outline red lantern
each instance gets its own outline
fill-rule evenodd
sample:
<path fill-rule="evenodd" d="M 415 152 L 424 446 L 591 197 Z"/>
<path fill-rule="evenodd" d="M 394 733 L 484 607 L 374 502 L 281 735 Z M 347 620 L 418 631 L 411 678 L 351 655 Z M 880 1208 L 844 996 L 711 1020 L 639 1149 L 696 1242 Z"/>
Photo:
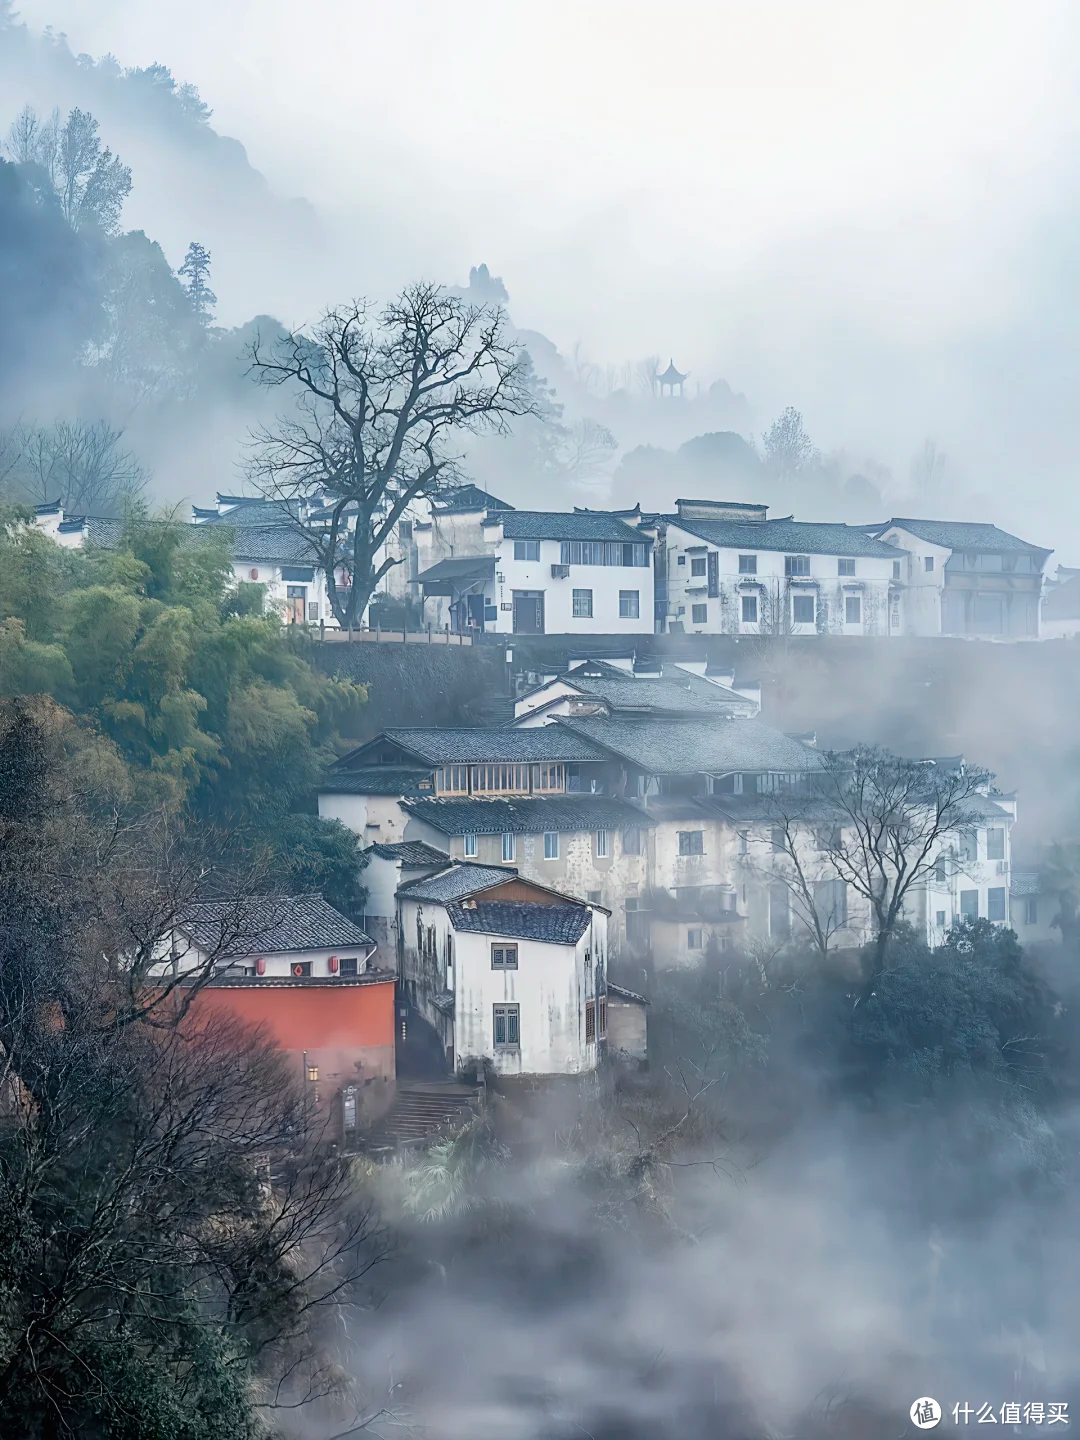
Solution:
<path fill-rule="evenodd" d="M 332 974 L 337 974 L 339 969 L 339 961 L 336 955 L 329 956 L 328 964 L 329 972 Z"/>
<path fill-rule="evenodd" d="M 264 957 L 257 957 L 255 968 L 257 975 L 261 976 L 265 975 L 266 967 L 266 961 Z"/>
<path fill-rule="evenodd" d="M 251 581 L 257 581 L 259 577 L 259 573 L 258 569 L 253 567 L 249 572 Z"/>

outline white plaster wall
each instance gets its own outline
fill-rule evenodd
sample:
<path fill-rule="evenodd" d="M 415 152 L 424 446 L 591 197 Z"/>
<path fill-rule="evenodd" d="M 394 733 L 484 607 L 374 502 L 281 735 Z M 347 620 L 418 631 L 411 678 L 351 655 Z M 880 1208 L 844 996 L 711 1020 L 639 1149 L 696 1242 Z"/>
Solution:
<path fill-rule="evenodd" d="M 908 553 L 904 569 L 904 605 L 905 633 L 923 636 L 941 634 L 941 598 L 944 587 L 944 565 L 953 552 L 949 548 L 924 541 L 899 527 L 893 527 L 881 538 Z M 927 573 L 925 566 L 926 556 L 934 560 L 934 569 Z"/>
<path fill-rule="evenodd" d="M 593 923 L 575 947 L 510 938 L 518 947 L 518 969 L 504 971 L 491 968 L 491 947 L 500 937 L 457 931 L 455 975 L 455 1040 L 458 1059 L 486 1055 L 501 1074 L 577 1074 L 596 1068 L 597 1043 L 585 1041 L 585 1005 L 596 999 L 596 968 L 606 965 L 605 917 L 593 911 Z M 507 1003 L 520 1005 L 520 1048 L 508 1049 L 494 1046 L 494 1005 Z M 585 956 L 590 953 L 592 964 L 586 967 Z"/>
<path fill-rule="evenodd" d="M 289 978 L 293 963 L 311 963 L 311 977 L 333 977 L 329 964 L 330 956 L 357 958 L 359 974 L 364 973 L 368 950 L 363 947 L 336 947 L 332 949 L 318 949 L 284 952 L 266 952 L 262 957 L 265 961 L 264 978 Z M 181 932 L 176 932 L 177 972 L 183 974 L 199 969 L 207 963 L 207 954 L 186 939 Z M 258 957 L 257 953 L 216 962 L 215 970 L 221 971 L 227 968 L 254 975 Z M 172 968 L 172 960 L 164 960 L 151 971 L 161 976 L 169 974 Z M 162 953 L 170 953 L 167 944 Z"/>
<path fill-rule="evenodd" d="M 514 560 L 514 541 L 507 539 L 493 545 L 497 555 L 495 595 L 498 617 L 490 627 L 501 633 L 513 633 L 513 591 L 521 590 L 544 591 L 544 631 L 551 634 L 634 634 L 653 633 L 653 566 L 594 566 L 572 565 L 567 579 L 553 579 L 550 566 L 561 563 L 561 545 L 559 541 L 541 540 L 539 561 Z M 575 588 L 593 590 L 593 614 L 591 619 L 574 618 L 572 595 Z M 624 618 L 619 615 L 620 590 L 637 590 L 639 595 L 639 613 L 636 619 Z M 488 536 L 501 535 L 501 527 L 494 531 L 488 526 Z"/>
<path fill-rule="evenodd" d="M 667 619 L 681 621 L 687 633 L 752 635 L 777 627 L 776 606 L 784 607 L 789 618 L 793 594 L 814 593 L 816 613 L 825 603 L 828 612 L 811 623 L 789 624 L 793 635 L 812 635 L 824 628 L 829 634 L 886 635 L 890 633 L 888 600 L 894 561 L 877 557 L 855 557 L 855 577 L 838 575 L 838 556 L 808 555 L 810 574 L 801 580 L 816 582 L 816 588 L 785 577 L 785 557 L 788 552 L 748 549 L 738 550 L 712 546 L 672 523 L 667 530 L 668 601 L 671 608 Z M 691 575 L 693 558 L 706 557 L 709 552 L 717 553 L 719 597 L 708 597 L 707 558 L 705 576 Z M 848 595 L 859 595 L 862 601 L 860 624 L 847 624 L 843 600 Z M 758 622 L 744 622 L 741 617 L 741 595 L 758 596 Z M 756 575 L 741 575 L 738 566 L 740 553 L 757 555 Z M 707 606 L 707 621 L 698 624 L 692 620 L 692 605 Z M 677 615 L 679 606 L 685 607 L 685 614 Z"/>
<path fill-rule="evenodd" d="M 321 818 L 338 819 L 360 837 L 365 846 L 376 843 L 395 843 L 405 838 L 406 815 L 399 805 L 399 796 L 340 794 L 322 791 L 318 797 L 319 814 Z"/>

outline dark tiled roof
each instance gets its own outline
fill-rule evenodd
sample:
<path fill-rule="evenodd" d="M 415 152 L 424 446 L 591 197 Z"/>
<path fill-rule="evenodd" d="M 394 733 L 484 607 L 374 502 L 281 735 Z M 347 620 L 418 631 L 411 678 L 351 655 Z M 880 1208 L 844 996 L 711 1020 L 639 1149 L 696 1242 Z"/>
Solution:
<path fill-rule="evenodd" d="M 412 881 L 399 887 L 398 894 L 405 898 L 448 904 L 492 888 L 516 877 L 518 873 L 514 867 L 485 866 L 466 862 L 454 864 L 437 874 Z"/>
<path fill-rule="evenodd" d="M 624 987 L 613 983 L 609 980 L 607 984 L 607 994 L 629 1002 L 649 1006 L 649 1000 L 640 994 Z"/>
<path fill-rule="evenodd" d="M 450 905 L 448 909 L 454 929 L 566 945 L 575 945 L 591 924 L 592 913 L 588 907 L 580 905 L 563 905 L 516 901 L 481 901 L 469 909 L 459 904 Z"/>
<path fill-rule="evenodd" d="M 669 666 L 662 676 L 635 676 L 625 672 L 589 678 L 572 669 L 558 678 L 579 688 L 583 694 L 603 699 L 614 711 L 659 711 L 670 714 L 726 711 L 731 709 L 752 710 L 756 708 L 751 701 L 729 689 Z"/>
<path fill-rule="evenodd" d="M 407 795 L 419 793 L 419 782 L 430 777 L 430 770 L 388 766 L 370 766 L 351 770 L 332 769 L 325 774 L 319 786 L 319 792 L 323 794 L 356 794 Z"/>
<path fill-rule="evenodd" d="M 115 548 L 119 543 L 123 534 L 125 522 L 121 519 L 102 517 L 86 517 L 86 536 L 90 544 L 106 549 Z"/>
<path fill-rule="evenodd" d="M 651 774 L 681 774 L 743 772 L 806 772 L 823 766 L 819 753 L 752 717 L 717 720 L 664 719 L 636 718 L 561 719 L 551 728 L 566 729 L 618 755 Z"/>
<path fill-rule="evenodd" d="M 767 520 L 759 523 L 728 520 L 707 520 L 670 515 L 665 517 L 667 522 L 718 547 L 731 549 L 768 550 L 794 554 L 817 554 L 877 558 L 895 560 L 901 558 L 900 550 L 867 535 L 861 528 L 837 523 L 798 522 L 792 519 Z"/>
<path fill-rule="evenodd" d="M 1038 872 L 1021 872 L 1013 871 L 1010 877 L 1010 895 L 1017 897 L 1037 895 L 1041 893 L 1040 878 Z"/>
<path fill-rule="evenodd" d="M 1048 556 L 1052 551 L 1035 546 L 1004 531 L 992 524 L 977 522 L 954 522 L 905 518 L 894 518 L 880 527 L 879 534 L 893 527 L 900 527 L 926 542 L 961 551 L 1022 552 Z"/>
<path fill-rule="evenodd" d="M 504 537 L 508 539 L 589 540 L 649 543 L 649 538 L 613 515 L 595 512 L 545 512 L 514 511 L 491 518 L 502 521 Z"/>
<path fill-rule="evenodd" d="M 438 514 L 465 513 L 487 510 L 512 511 L 513 506 L 475 485 L 467 484 L 434 499 L 432 507 Z"/>
<path fill-rule="evenodd" d="M 374 949 L 374 942 L 360 928 L 318 896 L 259 896 L 231 901 L 201 902 L 189 906 L 177 927 L 204 951 L 219 951 L 223 958 L 339 947 L 368 950 Z"/>
<path fill-rule="evenodd" d="M 415 583 L 432 583 L 442 581 L 486 577 L 494 573 L 494 555 L 480 555 L 478 556 L 457 556 L 444 559 L 417 575 Z"/>
<path fill-rule="evenodd" d="M 447 835 L 589 831 L 603 830 L 616 831 L 647 827 L 653 823 L 646 812 L 624 800 L 600 796 L 583 795 L 514 799 L 429 799 L 406 801 L 402 807 L 409 814 Z"/>
<path fill-rule="evenodd" d="M 407 841 L 388 844 L 375 844 L 369 847 L 366 853 L 375 855 L 381 858 L 398 862 L 405 868 L 423 868 L 433 866 L 443 867 L 450 862 L 450 855 L 422 841 Z"/>
<path fill-rule="evenodd" d="M 575 762 L 604 760 L 606 755 L 587 740 L 552 725 L 527 729 L 503 729 L 467 728 L 463 729 L 411 728 L 390 729 L 383 732 L 384 737 L 408 752 L 434 765 L 453 763 L 516 762 Z"/>
<path fill-rule="evenodd" d="M 306 537 L 296 530 L 280 523 L 276 525 L 244 526 L 236 530 L 233 551 L 235 559 L 240 562 L 313 566 L 317 564 L 317 558 Z"/>
<path fill-rule="evenodd" d="M 975 793 L 966 798 L 962 803 L 963 811 L 968 818 L 974 820 L 1008 820 L 1012 818 L 1010 813 L 994 802 L 992 798 Z"/>
<path fill-rule="evenodd" d="M 230 497 L 221 496 L 222 502 L 233 502 L 232 508 L 223 513 L 219 511 L 196 511 L 204 518 L 201 523 L 207 525 L 221 525 L 233 527 L 238 531 L 252 527 L 287 527 L 290 517 L 296 512 L 286 502 L 266 500 L 262 498 Z"/>

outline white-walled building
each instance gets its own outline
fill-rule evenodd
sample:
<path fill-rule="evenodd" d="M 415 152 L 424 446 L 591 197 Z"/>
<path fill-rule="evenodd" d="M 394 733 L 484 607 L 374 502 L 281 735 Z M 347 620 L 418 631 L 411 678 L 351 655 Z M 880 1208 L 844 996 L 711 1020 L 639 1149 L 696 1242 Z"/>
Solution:
<path fill-rule="evenodd" d="M 1052 551 L 1032 545 L 991 524 L 898 518 L 873 528 L 873 535 L 905 553 L 904 575 L 905 633 L 917 635 L 950 635 L 993 639 L 1034 639 L 1040 636 L 1040 603 L 1043 585 L 1043 568 Z"/>
<path fill-rule="evenodd" d="M 417 582 L 422 597 L 441 597 L 449 608 L 451 630 L 480 630 L 501 634 L 640 634 L 653 632 L 652 539 L 615 516 L 590 512 L 549 512 L 488 509 L 480 519 L 480 542 L 471 553 L 453 553 L 418 573 Z"/>
<path fill-rule="evenodd" d="M 767 506 L 678 499 L 676 514 L 656 518 L 657 630 L 702 634 L 889 635 L 903 631 L 903 552 L 853 526 L 767 518 Z"/>
<path fill-rule="evenodd" d="M 606 1032 L 607 911 L 521 879 L 514 868 L 455 863 L 427 877 L 403 885 L 398 892 L 400 945 L 399 978 L 408 1002 L 439 1035 L 451 1070 L 487 1062 L 503 1075 L 571 1075 L 595 1070 Z"/>
<path fill-rule="evenodd" d="M 191 903 L 177 921 L 171 939 L 158 968 L 159 973 L 202 971 L 213 960 L 214 975 L 255 980 L 354 980 L 366 974 L 377 945 L 371 937 L 319 896 L 281 896 L 267 895 Z"/>

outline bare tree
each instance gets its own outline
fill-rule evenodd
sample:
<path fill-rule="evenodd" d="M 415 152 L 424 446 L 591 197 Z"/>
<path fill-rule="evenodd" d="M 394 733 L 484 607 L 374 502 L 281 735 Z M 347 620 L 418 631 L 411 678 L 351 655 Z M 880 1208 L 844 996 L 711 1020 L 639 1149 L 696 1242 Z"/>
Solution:
<path fill-rule="evenodd" d="M 911 462 L 911 477 L 914 490 L 921 495 L 929 495 L 933 493 L 943 477 L 946 466 L 946 457 L 933 439 L 927 438 Z"/>
<path fill-rule="evenodd" d="M 251 367 L 257 381 L 298 391 L 297 412 L 255 433 L 249 474 L 264 496 L 282 501 L 287 521 L 302 534 L 314 562 L 325 571 L 332 612 L 343 627 L 355 624 L 387 570 L 401 561 L 384 550 L 396 526 L 418 498 L 434 496 L 460 481 L 459 458 L 453 442 L 465 432 L 506 432 L 510 418 L 536 413 L 522 349 L 506 338 L 504 313 L 498 308 L 473 307 L 439 287 L 424 283 L 411 286 L 376 315 L 364 300 L 328 311 L 310 335 L 294 334 L 266 349 L 258 338 L 251 349 Z M 304 503 L 314 494 L 330 497 L 326 512 L 309 519 Z"/>
<path fill-rule="evenodd" d="M 288 1059 L 238 1024 L 191 1007 L 218 956 L 181 982 L 151 974 L 151 961 L 195 885 L 208 882 L 207 867 L 162 840 L 156 819 L 132 814 L 128 778 L 117 754 L 50 702 L 31 698 L 0 706 L 0 1267 L 5 1278 L 0 1330 L 0 1431 L 36 1438 L 85 1433 L 165 1433 L 183 1424 L 206 1436 L 261 1436 L 256 1409 L 321 1396 L 334 1384 L 334 1356 L 318 1318 L 350 1298 L 383 1252 L 377 1222 L 344 1161 L 322 1142 L 319 1126 Z"/>
<path fill-rule="evenodd" d="M 813 466 L 819 458 L 819 453 L 806 433 L 801 412 L 789 405 L 771 425 L 763 438 L 766 467 L 776 479 L 789 480 Z"/>
<path fill-rule="evenodd" d="M 58 110 L 45 122 L 40 121 L 32 107 L 26 106 L 8 132 L 7 151 L 16 162 L 39 164 L 47 174 L 69 223 L 76 230 L 90 224 L 111 235 L 117 231 L 123 205 L 132 187 L 131 170 L 100 141 L 98 121 L 88 113 L 74 108 L 62 125 Z"/>
<path fill-rule="evenodd" d="M 868 996 L 886 965 L 890 943 L 904 916 L 905 904 L 941 864 L 956 865 L 951 853 L 959 833 L 971 825 L 976 798 L 986 793 L 992 778 L 988 771 L 960 764 L 953 766 L 902 758 L 877 747 L 860 746 L 849 752 L 823 754 L 824 766 L 815 778 L 818 791 L 837 816 L 824 849 L 831 871 L 868 904 L 875 934 L 872 961 L 864 992 Z"/>
<path fill-rule="evenodd" d="M 844 881 L 839 878 L 830 853 L 839 839 L 834 830 L 841 813 L 817 799 L 779 794 L 762 798 L 761 815 L 768 827 L 767 853 L 753 848 L 741 861 L 742 868 L 766 886 L 783 886 L 796 922 L 824 959 L 837 933 L 849 929 Z"/>
<path fill-rule="evenodd" d="M 60 503 L 68 513 L 116 513 L 126 501 L 143 493 L 150 477 L 132 454 L 121 447 L 122 433 L 103 420 L 58 422 L 48 426 L 24 425 L 9 433 L 9 442 L 17 457 L 11 465 L 7 486 L 33 504 Z"/>
<path fill-rule="evenodd" d="M 636 365 L 636 380 L 639 389 L 653 398 L 658 398 L 660 393 L 659 378 L 661 366 L 660 356 L 650 355 Z"/>

